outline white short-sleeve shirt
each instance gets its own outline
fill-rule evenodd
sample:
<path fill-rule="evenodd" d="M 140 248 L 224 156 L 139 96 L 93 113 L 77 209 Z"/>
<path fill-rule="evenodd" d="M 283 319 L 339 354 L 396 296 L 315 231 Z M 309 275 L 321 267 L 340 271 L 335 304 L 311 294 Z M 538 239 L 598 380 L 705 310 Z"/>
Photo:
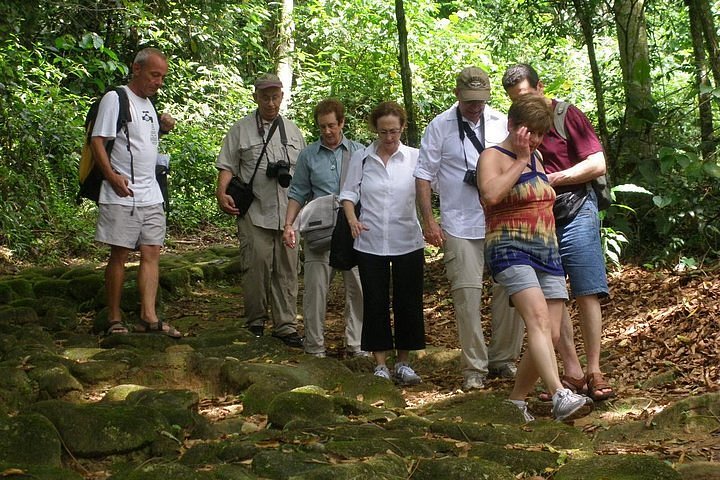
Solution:
<path fill-rule="evenodd" d="M 110 157 L 110 162 L 113 169 L 131 180 L 129 187 L 133 192 L 133 197 L 119 197 L 105 179 L 100 192 L 99 203 L 142 206 L 155 205 L 163 202 L 162 194 L 155 175 L 155 168 L 157 160 L 159 137 L 159 126 L 156 111 L 150 100 L 136 95 L 128 87 L 124 87 L 128 95 L 131 120 L 128 124 L 128 136 L 123 130 L 117 132 L 117 120 L 119 113 L 119 99 L 116 91 L 110 91 L 102 98 L 92 135 L 108 138 L 116 138 Z M 130 154 L 128 150 L 128 142 L 132 153 L 133 167 L 131 172 Z"/>

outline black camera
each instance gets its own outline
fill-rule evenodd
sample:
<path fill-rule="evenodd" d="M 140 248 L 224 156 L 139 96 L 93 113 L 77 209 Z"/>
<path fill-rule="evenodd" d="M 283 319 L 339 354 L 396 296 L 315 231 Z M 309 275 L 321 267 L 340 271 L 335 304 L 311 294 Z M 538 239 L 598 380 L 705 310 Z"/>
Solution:
<path fill-rule="evenodd" d="M 468 169 L 465 173 L 463 180 L 464 183 L 477 187 L 477 181 L 476 170 L 472 169 Z"/>
<path fill-rule="evenodd" d="M 283 188 L 287 188 L 293 176 L 290 173 L 290 166 L 288 162 L 282 160 L 275 162 L 268 162 L 267 166 L 266 173 L 269 178 L 277 178 L 278 182 Z"/>

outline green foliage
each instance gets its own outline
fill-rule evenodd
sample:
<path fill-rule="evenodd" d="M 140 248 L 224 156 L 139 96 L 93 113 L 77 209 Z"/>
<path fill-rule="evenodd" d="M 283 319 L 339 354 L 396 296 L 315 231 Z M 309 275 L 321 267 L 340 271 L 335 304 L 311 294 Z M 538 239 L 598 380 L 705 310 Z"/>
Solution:
<path fill-rule="evenodd" d="M 9 0 L 0 4 L 0 225 L 0 245 L 9 247 L 20 258 L 52 260 L 58 254 L 94 255 L 94 205 L 75 206 L 76 179 L 84 116 L 91 101 L 108 87 L 125 83 L 134 52 L 147 45 L 160 47 L 169 57 L 171 68 L 157 100 L 158 111 L 169 111 L 178 121 L 175 132 L 163 139 L 162 149 L 171 155 L 171 228 L 185 232 L 233 220 L 218 211 L 214 196 L 216 171 L 214 165 L 222 140 L 232 123 L 253 109 L 251 83 L 258 73 L 276 69 L 280 3 L 257 0 L 210 2 L 203 0 L 129 0 L 118 2 L 36 0 Z M 647 3 L 645 11 L 650 41 L 650 61 L 635 69 L 636 78 L 653 84 L 653 104 L 634 117 L 654 131 L 658 157 L 640 162 L 633 158 L 615 158 L 621 149 L 626 107 L 612 12 L 608 3 L 595 0 L 582 3 L 593 27 L 610 138 L 607 156 L 617 201 L 603 219 L 603 236 L 609 259 L 616 263 L 623 257 L 648 258 L 655 264 L 703 264 L 720 256 L 718 158 L 700 156 L 693 59 L 686 10 L 667 0 Z M 507 65 L 525 60 L 539 69 L 548 94 L 572 101 L 593 120 L 598 119 L 589 62 L 572 2 L 507 0 L 434 2 L 405 0 L 415 104 L 419 130 L 454 101 L 454 75 L 466 65 L 479 65 L 491 73 L 492 105 L 503 111 L 509 104 L 499 80 Z M 289 114 L 311 140 L 317 136 L 311 110 L 320 99 L 335 95 L 347 105 L 346 132 L 355 139 L 366 142 L 374 139 L 366 124 L 368 112 L 382 100 L 402 100 L 393 2 L 377 1 L 306 0 L 295 4 L 292 99 Z M 717 85 L 708 88 L 717 107 L 720 90 Z"/>

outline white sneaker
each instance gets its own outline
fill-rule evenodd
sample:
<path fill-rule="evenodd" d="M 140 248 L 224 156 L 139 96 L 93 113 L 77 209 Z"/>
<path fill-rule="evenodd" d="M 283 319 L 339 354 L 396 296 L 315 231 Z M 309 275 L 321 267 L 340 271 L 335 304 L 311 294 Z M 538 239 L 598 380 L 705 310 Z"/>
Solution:
<path fill-rule="evenodd" d="M 361 350 L 357 351 L 349 351 L 347 352 L 348 356 L 353 357 L 371 357 L 372 353 L 366 351 Z"/>
<path fill-rule="evenodd" d="M 386 365 L 379 365 L 375 367 L 374 372 L 375 377 L 379 377 L 387 380 L 391 380 L 390 372 Z"/>
<path fill-rule="evenodd" d="M 317 358 L 326 358 L 326 353 L 324 352 L 315 352 L 317 353 L 304 352 L 308 355 L 313 356 Z"/>
<path fill-rule="evenodd" d="M 517 407 L 521 412 L 526 422 L 530 422 L 535 421 L 535 418 L 529 413 L 528 409 L 527 402 L 522 400 L 516 400 L 508 399 L 507 401 L 511 403 Z"/>
<path fill-rule="evenodd" d="M 514 363 L 510 362 L 506 362 L 493 367 L 489 367 L 489 374 L 491 377 L 508 379 L 512 379 L 516 377 L 517 371 L 517 367 Z"/>
<path fill-rule="evenodd" d="M 552 408 L 552 413 L 556 420 L 563 421 L 585 406 L 587 398 L 583 395 L 577 394 L 566 388 L 561 388 L 556 391 L 552 398 L 553 407 Z"/>
<path fill-rule="evenodd" d="M 483 389 L 484 387 L 485 376 L 479 373 L 475 372 L 470 372 L 465 378 L 462 387 L 463 391 L 467 392 L 474 389 Z"/>
<path fill-rule="evenodd" d="M 394 374 L 395 380 L 398 384 L 407 386 L 408 385 L 415 385 L 421 383 L 421 379 L 409 365 L 405 363 L 396 363 L 394 367 Z"/>

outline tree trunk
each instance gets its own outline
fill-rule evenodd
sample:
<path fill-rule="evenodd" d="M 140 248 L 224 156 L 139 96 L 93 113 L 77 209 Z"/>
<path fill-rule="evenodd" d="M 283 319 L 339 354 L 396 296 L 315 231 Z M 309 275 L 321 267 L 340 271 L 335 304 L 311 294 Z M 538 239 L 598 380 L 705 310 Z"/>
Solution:
<path fill-rule="evenodd" d="M 693 47 L 695 67 L 695 80 L 698 93 L 699 122 L 701 137 L 700 148 L 703 158 L 707 159 L 714 151 L 713 128 L 713 118 L 710 89 L 706 64 L 705 46 L 701 16 L 702 14 L 698 4 L 702 2 L 696 0 L 684 0 L 688 7 L 690 31 Z"/>
<path fill-rule="evenodd" d="M 414 147 L 419 147 L 419 136 L 415 114 L 412 95 L 412 72 L 410 68 L 407 44 L 407 31 L 403 0 L 395 0 L 395 6 L 399 43 L 399 57 L 404 103 L 407 114 L 407 144 Z"/>
<path fill-rule="evenodd" d="M 705 40 L 705 43 L 710 61 L 710 66 L 713 76 L 715 84 L 715 88 L 720 88 L 720 48 L 718 45 L 718 39 L 714 23 L 712 9 L 708 0 L 692 0 L 696 4 L 699 10 L 699 18 L 701 22 Z"/>
<path fill-rule="evenodd" d="M 648 179 L 654 179 L 659 169 L 654 151 L 653 128 L 658 116 L 652 96 L 649 55 L 644 7 L 644 0 L 615 0 L 613 7 L 616 26 L 625 97 L 625 113 L 618 140 L 616 157 L 618 170 L 622 173 L 621 178 L 626 178 L 639 171 Z"/>
<path fill-rule="evenodd" d="M 277 74 L 284 86 L 284 94 L 283 101 L 281 105 L 281 111 L 286 113 L 288 105 L 291 103 L 292 90 L 293 70 L 291 56 L 294 50 L 294 42 L 293 38 L 294 30 L 293 14 L 294 4 L 294 0 L 283 0 L 280 21 L 278 51 L 278 57 L 279 61 L 278 65 Z"/>
<path fill-rule="evenodd" d="M 600 138 L 602 142 L 606 152 L 609 152 L 609 137 L 606 116 L 606 111 L 604 99 L 604 90 L 601 77 L 598 66 L 594 43 L 594 35 L 592 23 L 593 9 L 594 3 L 587 2 L 586 0 L 573 0 L 577 17 L 582 29 L 584 39 L 587 46 L 588 54 L 595 93 L 597 108 L 598 129 Z M 609 157 L 606 161 L 610 162 Z"/>

